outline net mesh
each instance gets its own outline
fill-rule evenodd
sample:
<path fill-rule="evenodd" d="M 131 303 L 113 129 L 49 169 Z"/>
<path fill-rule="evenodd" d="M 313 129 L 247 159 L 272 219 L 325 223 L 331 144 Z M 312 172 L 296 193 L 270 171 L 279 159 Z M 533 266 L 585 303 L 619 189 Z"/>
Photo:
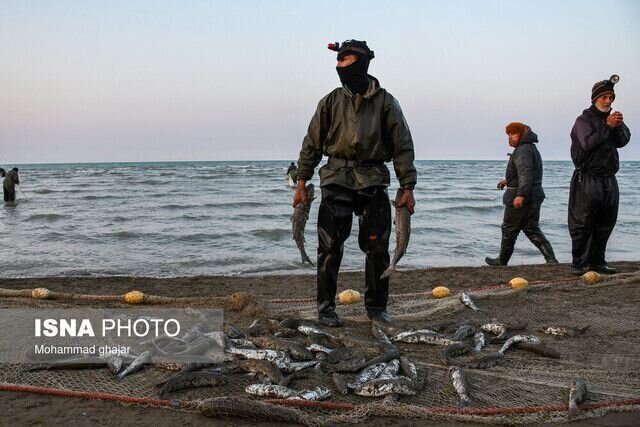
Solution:
<path fill-rule="evenodd" d="M 330 374 L 318 369 L 307 369 L 291 383 L 290 388 L 301 390 L 322 386 L 334 390 L 332 397 L 322 405 L 293 406 L 277 404 L 247 395 L 245 387 L 262 380 L 252 374 L 232 373 L 225 385 L 175 391 L 164 398 L 172 400 L 174 408 L 200 412 L 207 416 L 289 422 L 311 425 L 361 422 L 369 417 L 411 418 L 517 424 L 536 422 L 557 422 L 598 417 L 610 411 L 638 410 L 640 402 L 640 326 L 638 322 L 638 308 L 640 304 L 640 272 L 613 276 L 598 284 L 586 285 L 579 280 L 536 284 L 516 290 L 504 286 L 468 291 L 480 310 L 474 311 L 462 304 L 457 293 L 439 300 L 425 294 L 390 295 L 389 308 L 398 328 L 418 329 L 447 324 L 499 322 L 520 325 L 523 333 L 536 335 L 562 355 L 559 359 L 545 357 L 519 349 L 508 349 L 503 364 L 486 369 L 464 369 L 472 402 L 471 408 L 458 410 L 459 399 L 439 355 L 442 347 L 424 344 L 396 343 L 400 353 L 416 364 L 420 378 L 427 379 L 424 388 L 415 396 L 403 396 L 394 401 L 336 393 Z M 27 371 L 28 365 L 0 362 L 0 383 L 91 393 L 103 393 L 141 398 L 158 399 L 161 384 L 175 375 L 175 371 L 151 366 L 118 382 L 108 369 Z M 316 308 L 314 299 L 257 301 L 251 297 L 234 295 L 226 298 L 211 299 L 163 300 L 162 304 L 173 306 L 225 308 L 225 322 L 245 330 L 258 316 L 279 320 L 289 317 L 315 320 Z M 339 305 L 339 313 L 346 321 L 344 327 L 327 332 L 358 342 L 376 342 L 361 304 Z M 92 299 L 54 300 L 37 300 L 14 295 L 0 298 L 2 308 L 59 308 L 97 305 Z M 588 394 L 579 414 L 569 419 L 567 408 L 570 387 L 574 378 L 582 378 L 587 382 Z M 560 336 L 544 334 L 543 329 L 549 326 L 587 328 L 582 334 Z M 124 303 L 114 299 L 100 302 L 100 307 L 125 307 Z M 488 354 L 499 349 L 502 344 L 488 344 L 481 353 Z M 456 356 L 456 363 L 472 360 L 476 355 Z M 291 338 L 305 344 L 307 338 L 300 334 Z M 347 380 L 355 378 L 356 373 L 344 373 Z"/>

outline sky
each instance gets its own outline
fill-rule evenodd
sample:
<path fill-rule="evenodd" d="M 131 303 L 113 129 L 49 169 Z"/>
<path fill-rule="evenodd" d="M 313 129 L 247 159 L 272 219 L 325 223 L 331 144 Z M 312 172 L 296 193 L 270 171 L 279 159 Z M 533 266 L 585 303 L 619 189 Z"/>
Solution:
<path fill-rule="evenodd" d="M 621 160 L 640 160 L 640 147 L 633 136 L 640 125 L 640 1 L 544 1 L 313 1 L 118 1 L 49 1 L 1 0 L 0 9 L 0 164 L 131 161 L 296 159 L 310 119 L 320 99 L 340 84 L 335 68 L 335 53 L 326 48 L 327 43 L 349 39 L 366 40 L 376 55 L 368 70 L 399 101 L 412 132 L 417 159 L 504 159 L 508 149 L 504 126 L 513 120 L 527 123 L 540 136 L 539 148 L 545 160 L 569 160 L 570 131 L 576 117 L 590 105 L 591 85 L 614 74 L 620 75 L 614 109 L 621 111 L 633 135 L 630 145 L 620 151 Z"/>

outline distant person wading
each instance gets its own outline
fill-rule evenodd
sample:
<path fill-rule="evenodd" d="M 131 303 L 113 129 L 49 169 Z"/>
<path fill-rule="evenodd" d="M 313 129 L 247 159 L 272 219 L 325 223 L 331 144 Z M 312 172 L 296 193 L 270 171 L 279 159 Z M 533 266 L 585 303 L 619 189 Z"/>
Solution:
<path fill-rule="evenodd" d="M 14 168 L 4 174 L 4 169 L 3 174 L 4 178 L 3 182 L 4 202 L 12 202 L 16 200 L 15 186 L 19 184 L 18 168 L 14 166 Z"/>
<path fill-rule="evenodd" d="M 522 123 L 514 122 L 506 126 L 506 131 L 509 145 L 514 148 L 507 166 L 505 178 L 498 183 L 498 189 L 506 189 L 503 199 L 505 207 L 502 225 L 502 238 L 499 256 L 495 258 L 485 258 L 486 263 L 493 266 L 507 265 L 513 253 L 515 244 L 521 230 L 528 238 L 541 252 L 547 263 L 558 263 L 551 245 L 539 227 L 540 208 L 545 196 L 542 186 L 543 166 L 541 157 L 534 144 L 538 142 L 537 136 L 529 127 Z"/>
<path fill-rule="evenodd" d="M 399 105 L 395 98 L 381 87 L 377 79 L 367 74 L 370 61 L 375 56 L 364 41 L 348 40 L 341 45 L 336 43 L 329 45 L 330 49 L 338 52 L 336 70 L 343 85 L 320 100 L 303 142 L 298 162 L 298 183 L 293 205 L 308 202 L 304 184 L 313 177 L 314 170 L 325 154 L 329 162 L 319 170 L 322 198 L 318 213 L 317 306 L 320 324 L 339 327 L 342 323 L 335 310 L 335 301 L 338 274 L 343 254 L 343 246 L 351 231 L 353 213 L 359 217 L 359 246 L 366 255 L 365 276 L 365 306 L 369 319 L 380 322 L 391 322 L 387 309 L 389 278 L 379 278 L 391 262 L 388 250 L 391 225 L 391 208 L 386 187 L 390 184 L 390 173 L 384 162 L 392 161 L 400 186 L 405 190 L 398 206 L 406 206 L 412 214 L 415 204 L 413 192 L 417 177 L 414 161 L 414 146 L 409 129 Z"/>

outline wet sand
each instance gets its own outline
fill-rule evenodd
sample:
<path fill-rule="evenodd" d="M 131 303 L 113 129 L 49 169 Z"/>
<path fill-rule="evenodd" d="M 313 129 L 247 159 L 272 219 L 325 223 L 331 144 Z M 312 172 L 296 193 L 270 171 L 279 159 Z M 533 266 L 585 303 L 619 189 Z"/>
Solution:
<path fill-rule="evenodd" d="M 315 274 L 303 275 L 220 277 L 186 277 L 169 279 L 121 277 L 87 278 L 65 277 L 30 279 L 0 279 L 0 288 L 14 289 L 44 287 L 54 291 L 94 294 L 121 294 L 134 289 L 150 294 L 168 296 L 223 296 L 238 292 L 247 292 L 259 299 L 315 297 Z M 0 397 L 0 425 L 51 425 L 55 424 L 148 426 L 167 425 L 213 425 L 220 426 L 243 425 L 264 426 L 277 424 L 210 419 L 198 414 L 149 407 L 131 406 L 106 401 L 2 391 Z M 566 264 L 554 265 L 528 265 L 508 267 L 452 267 L 405 271 L 400 271 L 392 278 L 391 293 L 403 293 L 429 291 L 436 286 L 443 285 L 452 289 L 471 288 L 507 283 L 512 277 L 524 277 L 531 281 L 560 279 L 571 277 L 570 266 Z M 609 414 L 601 418 L 584 421 L 580 421 L 580 425 L 601 426 L 637 425 L 640 415 L 640 411 Z M 340 275 L 339 290 L 351 288 L 362 291 L 364 286 L 364 276 L 362 272 L 347 272 Z M 379 418 L 371 418 L 365 424 L 378 426 L 385 425 L 403 426 L 426 424 L 425 420 L 402 420 Z M 610 263 L 622 273 L 640 270 L 640 261 Z M 435 423 L 439 425 L 454 425 L 445 423 Z M 393 305 L 389 310 L 393 315 Z"/>

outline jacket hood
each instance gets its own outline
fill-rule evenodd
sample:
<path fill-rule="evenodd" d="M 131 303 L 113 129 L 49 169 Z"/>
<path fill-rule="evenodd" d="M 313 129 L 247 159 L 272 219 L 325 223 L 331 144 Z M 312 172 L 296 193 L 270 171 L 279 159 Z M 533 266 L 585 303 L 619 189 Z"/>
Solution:
<path fill-rule="evenodd" d="M 522 136 L 520 140 L 519 144 L 525 144 L 530 143 L 528 144 L 538 143 L 538 138 L 537 134 L 533 132 L 529 126 L 525 126 L 525 131 Z"/>

